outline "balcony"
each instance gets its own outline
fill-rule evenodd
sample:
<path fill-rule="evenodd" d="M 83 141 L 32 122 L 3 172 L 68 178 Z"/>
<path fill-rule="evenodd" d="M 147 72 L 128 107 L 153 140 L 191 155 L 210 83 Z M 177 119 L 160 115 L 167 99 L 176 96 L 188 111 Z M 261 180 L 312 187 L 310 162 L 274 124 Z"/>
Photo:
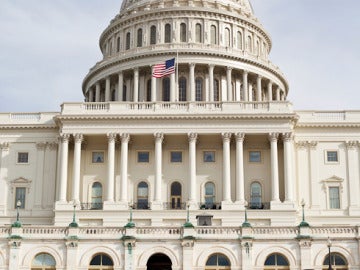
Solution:
<path fill-rule="evenodd" d="M 81 210 L 102 210 L 103 208 L 103 203 L 81 203 Z"/>
<path fill-rule="evenodd" d="M 270 208 L 270 202 L 253 203 L 250 202 L 248 206 L 248 209 L 255 210 L 269 210 Z"/>
<path fill-rule="evenodd" d="M 221 210 L 221 203 L 215 203 L 217 202 L 211 203 L 207 202 L 205 203 L 200 203 L 199 206 L 200 209 L 206 209 L 217 210 Z"/>
<path fill-rule="evenodd" d="M 166 202 L 164 203 L 163 204 L 164 210 L 185 210 L 186 208 L 186 203 L 184 202 Z"/>

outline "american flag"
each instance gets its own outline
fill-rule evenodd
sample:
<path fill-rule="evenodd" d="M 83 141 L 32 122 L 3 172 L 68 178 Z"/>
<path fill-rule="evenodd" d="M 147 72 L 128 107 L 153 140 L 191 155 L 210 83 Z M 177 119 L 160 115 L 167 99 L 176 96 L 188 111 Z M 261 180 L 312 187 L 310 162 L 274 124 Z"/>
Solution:
<path fill-rule="evenodd" d="M 154 67 L 152 76 L 156 78 L 160 78 L 166 76 L 170 74 L 175 73 L 175 58 L 173 58 L 171 59 L 166 61 L 159 64 L 156 64 Z"/>

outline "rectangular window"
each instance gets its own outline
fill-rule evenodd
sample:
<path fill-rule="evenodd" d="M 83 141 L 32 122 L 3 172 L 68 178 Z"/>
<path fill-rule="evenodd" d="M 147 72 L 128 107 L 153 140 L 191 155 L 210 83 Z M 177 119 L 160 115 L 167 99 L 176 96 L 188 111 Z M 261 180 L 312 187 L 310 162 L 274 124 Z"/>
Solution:
<path fill-rule="evenodd" d="M 19 208 L 23 209 L 25 208 L 25 204 L 26 188 L 24 187 L 17 187 L 15 193 L 15 203 L 14 207 L 16 208 L 19 201 L 20 203 Z"/>
<path fill-rule="evenodd" d="M 203 154 L 203 161 L 206 162 L 215 162 L 215 151 L 204 151 Z"/>
<path fill-rule="evenodd" d="M 259 151 L 250 151 L 249 154 L 249 162 L 252 162 L 257 163 L 261 162 L 261 152 Z"/>
<path fill-rule="evenodd" d="M 28 163 L 29 159 L 28 161 L 29 154 L 28 156 L 28 152 L 19 152 L 18 155 L 17 159 L 17 163 Z"/>
<path fill-rule="evenodd" d="M 104 152 L 92 152 L 92 163 L 104 163 Z"/>
<path fill-rule="evenodd" d="M 340 209 L 340 200 L 339 187 L 329 187 L 329 203 L 330 209 Z"/>
<path fill-rule="evenodd" d="M 326 158 L 327 162 L 338 162 L 338 152 L 336 151 L 326 151 Z"/>
<path fill-rule="evenodd" d="M 179 163 L 182 162 L 182 152 L 178 151 L 172 151 L 171 154 L 171 162 L 175 163 Z"/>
<path fill-rule="evenodd" d="M 142 152 L 138 152 L 138 156 L 137 159 L 138 163 L 149 163 L 149 152 L 143 151 Z"/>

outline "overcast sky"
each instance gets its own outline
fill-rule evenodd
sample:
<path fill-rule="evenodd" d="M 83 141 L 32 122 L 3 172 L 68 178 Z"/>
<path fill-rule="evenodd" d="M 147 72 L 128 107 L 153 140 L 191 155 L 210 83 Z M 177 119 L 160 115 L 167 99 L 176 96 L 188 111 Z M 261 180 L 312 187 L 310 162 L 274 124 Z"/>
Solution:
<path fill-rule="evenodd" d="M 98 38 L 109 22 L 118 13 L 122 0 L 0 0 L 0 112 L 22 112 L 59 111 L 62 102 L 83 101 L 81 86 L 83 78 L 94 64 L 101 59 L 98 43 Z M 328 110 L 360 109 L 360 17 L 358 13 L 360 9 L 360 0 L 252 0 L 255 13 L 271 36 L 273 43 L 271 60 L 282 69 L 290 84 L 290 94 L 288 98 L 293 102 L 295 109 Z"/>

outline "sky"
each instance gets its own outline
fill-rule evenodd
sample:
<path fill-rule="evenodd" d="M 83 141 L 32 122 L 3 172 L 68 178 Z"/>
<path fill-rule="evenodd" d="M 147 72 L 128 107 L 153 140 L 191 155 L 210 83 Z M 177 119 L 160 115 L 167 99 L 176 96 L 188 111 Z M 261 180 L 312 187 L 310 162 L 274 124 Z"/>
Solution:
<path fill-rule="evenodd" d="M 60 105 L 64 102 L 82 102 L 83 98 L 81 86 L 83 79 L 89 70 L 101 57 L 98 41 L 101 33 L 108 25 L 111 19 L 119 12 L 122 0 L 0 0 L 0 112 L 53 112 L 60 111 Z M 270 55 L 271 61 L 280 68 L 288 80 L 290 87 L 288 99 L 292 102 L 296 110 L 347 110 L 360 109 L 360 17 L 357 13 L 360 9 L 360 0 L 251 0 L 256 15 L 272 38 L 273 46 Z"/>

